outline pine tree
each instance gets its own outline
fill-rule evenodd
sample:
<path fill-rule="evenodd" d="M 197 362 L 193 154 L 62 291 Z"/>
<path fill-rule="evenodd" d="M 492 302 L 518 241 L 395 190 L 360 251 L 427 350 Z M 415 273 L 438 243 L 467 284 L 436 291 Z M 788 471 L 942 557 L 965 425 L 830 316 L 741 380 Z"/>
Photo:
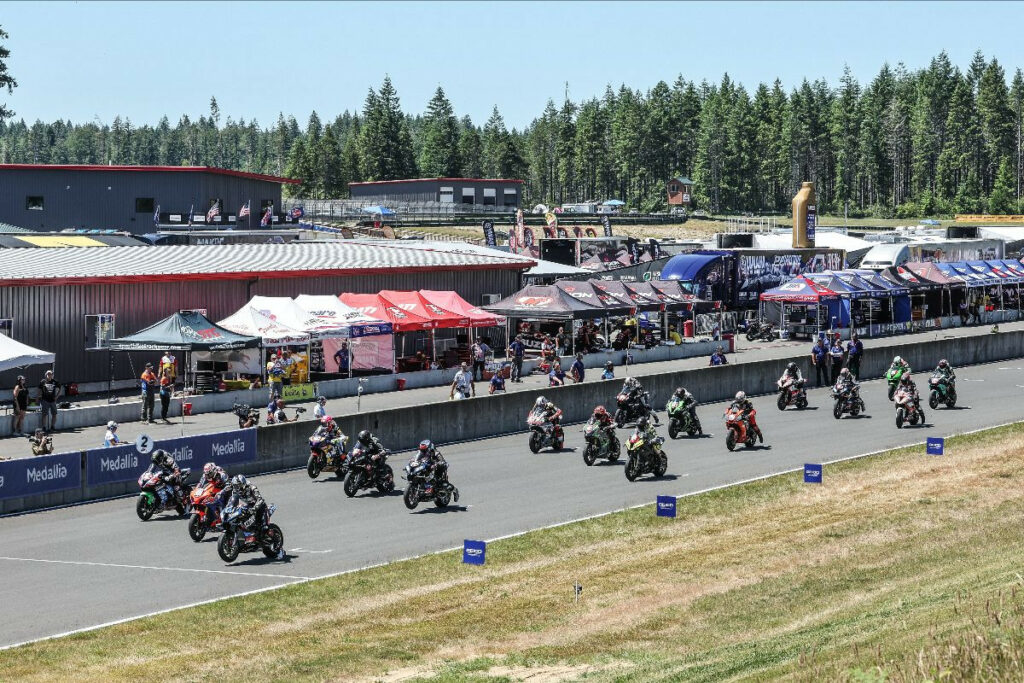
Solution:
<path fill-rule="evenodd" d="M 481 163 L 484 176 L 490 178 L 501 178 L 502 157 L 506 149 L 508 133 L 504 121 L 496 105 L 483 129 Z"/>
<path fill-rule="evenodd" d="M 833 146 L 836 152 L 836 210 L 848 211 L 850 203 L 854 196 L 857 173 L 859 127 L 861 114 L 859 109 L 860 95 L 860 88 L 850 69 L 846 65 L 841 83 L 839 94 L 833 104 L 830 125 Z"/>
<path fill-rule="evenodd" d="M 461 171 L 461 164 L 458 152 L 459 130 L 458 122 L 451 104 L 439 85 L 428 105 L 426 115 L 423 122 L 423 141 L 422 150 L 419 156 L 419 169 L 424 177 L 458 177 Z"/>
<path fill-rule="evenodd" d="M 0 90 L 6 89 L 9 95 L 13 93 L 13 89 L 18 85 L 17 81 L 10 74 L 6 63 L 10 55 L 10 51 L 4 44 L 0 43 Z M 14 116 L 14 111 L 10 110 L 5 104 L 0 104 L 0 123 Z M 0 40 L 6 40 L 10 36 L 0 27 Z"/>
<path fill-rule="evenodd" d="M 469 178 L 483 178 L 482 143 L 481 138 L 477 130 L 468 116 L 462 118 L 458 150 L 460 160 L 462 164 L 461 176 Z"/>
<path fill-rule="evenodd" d="M 1016 213 L 1016 203 L 1014 199 L 1014 175 L 1009 158 L 1003 158 L 999 164 L 998 171 L 988 203 L 988 214 L 1011 214 Z"/>

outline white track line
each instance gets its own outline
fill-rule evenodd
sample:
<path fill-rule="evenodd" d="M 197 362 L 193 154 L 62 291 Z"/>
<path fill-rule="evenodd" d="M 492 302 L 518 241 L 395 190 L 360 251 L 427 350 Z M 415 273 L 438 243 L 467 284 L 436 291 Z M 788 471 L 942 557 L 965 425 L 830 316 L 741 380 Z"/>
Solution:
<path fill-rule="evenodd" d="M 344 570 L 310 578 L 301 578 L 289 583 L 228 595 L 146 613 L 8 645 L 0 645 L 0 651 L 96 630 L 140 619 L 256 594 L 278 590 L 285 587 L 316 580 L 332 578 L 419 558 L 432 556 L 462 549 L 462 546 L 455 546 L 417 555 L 405 557 L 352 569 Z M 628 510 L 649 506 L 651 502 L 639 504 L 571 520 L 525 530 L 489 539 L 488 543 L 521 536 L 534 531 L 556 528 L 579 522 L 595 519 Z M 678 495 L 677 498 L 684 498 L 783 475 L 803 471 L 803 466 L 792 469 L 763 475 L 745 480 L 720 485 Z M 925 441 L 882 449 L 868 453 L 822 462 L 822 466 L 871 456 L 897 449 L 923 445 Z M 959 436 L 997 429 L 1019 423 L 1015 421 L 952 434 L 947 437 Z"/>
<path fill-rule="evenodd" d="M 25 562 L 85 566 L 166 571 L 179 572 L 236 575 L 253 577 L 276 578 L 294 580 L 310 580 L 312 577 L 272 574 L 252 572 L 169 567 L 147 566 L 109 563 L 28 558 L 0 556 L 0 560 Z"/>

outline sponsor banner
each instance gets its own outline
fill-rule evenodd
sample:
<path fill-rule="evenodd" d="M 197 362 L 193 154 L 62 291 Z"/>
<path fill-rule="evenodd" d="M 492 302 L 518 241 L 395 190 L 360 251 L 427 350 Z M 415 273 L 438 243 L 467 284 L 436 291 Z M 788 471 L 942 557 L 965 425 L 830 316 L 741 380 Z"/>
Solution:
<path fill-rule="evenodd" d="M 496 238 L 493 221 L 487 220 L 482 222 L 482 228 L 485 238 L 486 246 L 492 247 L 497 246 Z"/>
<path fill-rule="evenodd" d="M 601 221 L 604 232 L 604 237 L 612 237 L 613 234 L 610 217 L 606 215 L 603 215 Z"/>
<path fill-rule="evenodd" d="M 315 385 L 310 383 L 294 384 L 283 386 L 281 390 L 281 398 L 285 403 L 294 402 L 305 402 L 312 401 L 316 396 Z"/>
<path fill-rule="evenodd" d="M 656 505 L 657 516 L 662 517 L 667 517 L 676 518 L 676 497 L 672 496 L 658 495 Z"/>
<path fill-rule="evenodd" d="M 0 462 L 0 499 L 4 499 L 49 493 L 81 487 L 81 452 L 66 453 Z"/>
<path fill-rule="evenodd" d="M 486 554 L 486 543 L 482 541 L 464 539 L 463 563 L 478 565 L 484 565 Z"/>
<path fill-rule="evenodd" d="M 819 464 L 804 464 L 804 483 L 815 483 L 822 484 L 822 466 Z"/>
<path fill-rule="evenodd" d="M 927 455 L 944 455 L 944 438 L 940 437 L 927 437 Z"/>
<path fill-rule="evenodd" d="M 222 466 L 250 462 L 256 459 L 257 429 L 249 429 L 160 440 L 155 441 L 155 447 L 168 451 L 181 468 L 191 468 L 194 480 L 201 475 L 203 464 L 212 461 Z M 86 451 L 86 480 L 90 486 L 136 480 L 150 465 L 150 457 L 138 453 L 134 444 L 109 448 L 100 448 Z"/>
<path fill-rule="evenodd" d="M 816 205 L 812 204 L 807 205 L 806 228 L 806 234 L 809 245 L 814 245 L 816 224 Z"/>

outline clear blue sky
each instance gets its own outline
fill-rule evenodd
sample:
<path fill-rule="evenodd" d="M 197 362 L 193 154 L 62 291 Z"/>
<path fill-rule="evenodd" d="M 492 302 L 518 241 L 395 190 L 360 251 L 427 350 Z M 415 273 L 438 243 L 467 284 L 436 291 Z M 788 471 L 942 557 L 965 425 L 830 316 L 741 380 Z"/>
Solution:
<path fill-rule="evenodd" d="M 648 89 L 661 79 L 671 83 L 680 72 L 686 79 L 719 81 L 724 71 L 750 89 L 780 77 L 788 90 L 804 77 L 836 83 L 847 63 L 862 83 L 871 79 L 885 60 L 918 69 L 944 48 L 958 67 L 965 68 L 976 48 L 999 59 L 1009 74 L 1024 63 L 1024 5 L 1016 3 L 894 2 L 804 3 L 471 2 L 357 3 L 32 3 L 3 3 L 0 24 L 9 34 L 9 69 L 20 83 L 13 96 L 0 95 L 25 120 L 111 121 L 117 113 L 139 124 L 207 113 L 210 95 L 216 95 L 224 117 L 256 119 L 265 127 L 275 122 L 279 111 L 293 114 L 302 126 L 314 108 L 325 120 L 347 109 L 360 110 L 367 91 L 390 74 L 406 112 L 422 112 L 436 85 L 444 87 L 459 116 L 468 114 L 481 125 L 496 104 L 510 126 L 522 128 L 541 112 L 548 98 L 561 102 L 568 81 L 570 97 L 576 101 L 602 94 L 607 83 Z"/>

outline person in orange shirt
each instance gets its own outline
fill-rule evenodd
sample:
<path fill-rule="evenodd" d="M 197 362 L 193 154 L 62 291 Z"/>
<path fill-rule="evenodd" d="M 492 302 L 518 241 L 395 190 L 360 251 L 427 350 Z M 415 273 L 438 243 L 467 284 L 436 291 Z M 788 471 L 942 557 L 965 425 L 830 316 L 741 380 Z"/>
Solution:
<path fill-rule="evenodd" d="M 143 404 L 141 420 L 153 423 L 155 395 L 156 395 L 158 382 L 157 377 L 153 371 L 153 363 L 147 363 L 144 371 L 140 377 L 140 384 Z"/>

